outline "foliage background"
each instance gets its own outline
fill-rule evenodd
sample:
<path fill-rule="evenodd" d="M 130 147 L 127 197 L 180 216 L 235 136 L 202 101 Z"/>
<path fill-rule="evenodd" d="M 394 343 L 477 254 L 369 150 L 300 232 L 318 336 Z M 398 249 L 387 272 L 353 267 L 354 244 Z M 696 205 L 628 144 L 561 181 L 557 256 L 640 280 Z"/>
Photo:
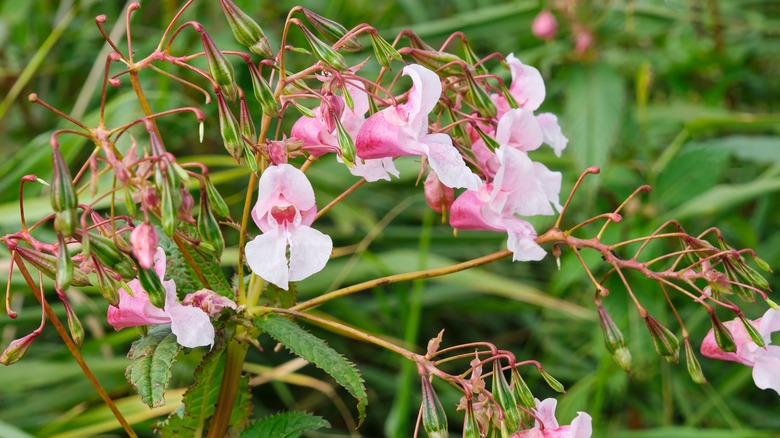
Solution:
<path fill-rule="evenodd" d="M 612 228 L 611 241 L 647 234 L 669 218 L 678 218 L 692 235 L 717 225 L 735 247 L 751 247 L 774 268 L 780 267 L 780 197 L 780 2 L 753 0 L 695 0 L 557 1 L 556 7 L 576 6 L 575 19 L 594 31 L 594 47 L 582 56 L 574 54 L 571 22 L 559 14 L 559 36 L 548 44 L 530 36 L 530 24 L 542 4 L 536 1 L 458 0 L 433 2 L 348 0 L 300 3 L 349 27 L 368 21 L 389 38 L 407 26 L 432 43 L 441 43 L 452 31 L 465 31 L 477 53 L 512 52 L 544 73 L 548 96 L 542 109 L 559 114 L 570 144 L 561 161 L 546 152 L 536 156 L 551 168 L 563 171 L 565 193 L 581 170 L 594 164 L 604 167 L 601 176 L 590 180 L 575 201 L 569 223 L 612 209 L 639 184 L 651 183 L 656 190 L 631 204 L 622 225 Z M 515 264 L 506 261 L 455 276 L 391 286 L 334 302 L 319 310 L 380 335 L 421 346 L 444 327 L 444 345 L 487 339 L 521 357 L 539 359 L 569 388 L 560 398 L 558 417 L 565 424 L 583 409 L 594 417 L 595 436 L 655 437 L 780 436 L 780 403 L 775 393 L 754 388 L 748 367 L 701 359 L 711 385 L 692 384 L 683 366 L 670 365 L 656 357 L 642 322 L 616 283 L 605 304 L 627 336 L 636 363 L 630 376 L 620 370 L 605 349 L 592 302 L 593 289 L 572 254 L 564 252 L 560 272 L 551 256 L 539 263 Z M 94 121 L 105 54 L 103 41 L 93 24 L 95 15 L 107 13 L 109 31 L 117 22 L 121 33 L 123 2 L 37 0 L 0 2 L 0 174 L 0 235 L 19 230 L 18 180 L 27 173 L 50 176 L 49 134 L 64 122 L 24 98 L 33 91 L 64 112 Z M 312 296 L 342 284 L 471 258 L 502 248 L 504 238 L 491 233 L 464 232 L 456 239 L 425 206 L 420 189 L 412 189 L 415 162 L 401 162 L 402 180 L 365 187 L 333 211 L 319 227 L 340 246 L 354 245 L 369 236 L 352 254 L 333 259 L 324 272 L 300 284 L 300 297 Z M 115 424 L 50 327 L 20 363 L 0 370 L 0 436 L 78 436 L 115 432 Z M 174 408 L 199 353 L 179 358 L 167 407 L 150 411 L 132 394 L 124 378 L 125 353 L 138 332 L 131 329 L 115 332 L 105 323 L 106 304 L 95 290 L 72 291 L 79 314 L 90 329 L 82 353 L 140 433 L 150 435 L 154 419 Z M 359 366 L 369 387 L 369 418 L 359 432 L 364 436 L 410 436 L 419 404 L 419 384 L 414 369 L 389 353 L 309 327 Z M 255 416 L 301 408 L 329 418 L 334 427 L 329 433 L 345 433 L 347 422 L 331 399 L 346 395 L 313 368 L 309 367 L 253 388 Z M 207 106 L 207 139 L 198 144 L 191 117 L 165 118 L 160 127 L 170 151 L 214 166 L 212 176 L 236 213 L 239 209 L 248 175 L 225 155 L 217 130 L 216 108 Z M 134 42 L 140 54 L 153 48 L 180 1 L 143 2 L 133 19 Z M 38 325 L 38 306 L 16 276 L 10 285 L 19 319 L 0 318 L 1 346 Z M 202 97 L 161 76 L 143 75 L 156 109 L 202 103 Z M 327 159 L 310 169 L 320 206 L 325 204 L 354 180 Z M 216 2 L 198 1 L 185 18 L 202 22 L 221 48 L 237 48 Z M 235 1 L 259 21 L 275 43 L 291 2 Z M 110 91 L 109 120 L 119 123 L 141 115 L 128 87 Z M 705 311 L 678 297 L 674 298 L 695 339 L 701 339 L 709 328 Z M 673 324 L 659 290 L 636 279 L 641 300 L 660 320 Z M 263 352 L 250 353 L 251 373 L 291 360 L 266 340 Z M 24 201 L 28 219 L 42 216 L 49 204 L 45 191 L 31 185 Z M 61 147 L 73 164 L 87 156 L 91 147 L 72 139 Z M 436 388 L 457 431 L 456 394 L 443 385 Z M 177 41 L 179 53 L 200 51 L 198 37 L 188 33 Z M 539 398 L 553 395 L 541 379 L 530 373 L 528 379 Z M 228 269 L 236 263 L 235 235 L 226 235 L 234 244 L 224 257 Z M 0 283 L 7 277 L 8 252 L 0 250 Z M 596 273 L 603 271 L 596 256 L 584 254 Z M 748 306 L 749 317 L 760 317 L 764 305 Z M 776 275 L 769 282 L 778 289 Z"/>

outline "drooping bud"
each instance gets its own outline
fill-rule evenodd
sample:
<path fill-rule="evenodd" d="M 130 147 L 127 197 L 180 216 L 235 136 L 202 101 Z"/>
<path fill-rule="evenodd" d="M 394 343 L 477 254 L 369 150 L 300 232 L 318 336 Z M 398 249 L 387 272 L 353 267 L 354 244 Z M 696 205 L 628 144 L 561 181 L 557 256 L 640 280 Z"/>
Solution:
<path fill-rule="evenodd" d="M 224 240 L 218 223 L 211 210 L 205 188 L 202 188 L 201 195 L 200 213 L 197 222 L 197 227 L 202 241 L 208 243 L 214 250 L 215 255 L 219 258 L 224 250 Z"/>
<path fill-rule="evenodd" d="M 725 352 L 736 352 L 737 348 L 732 335 L 728 328 L 720 321 L 714 313 L 711 316 L 711 322 L 712 324 L 714 337 L 719 349 Z"/>
<path fill-rule="evenodd" d="M 118 249 L 112 240 L 93 232 L 88 232 L 86 235 L 89 240 L 90 250 L 91 254 L 104 266 L 116 272 L 123 278 L 130 279 L 135 276 L 134 264 L 131 258 L 126 254 Z M 76 237 L 83 241 L 86 234 L 82 234 Z"/>
<path fill-rule="evenodd" d="M 307 9 L 302 9 L 303 13 L 311 25 L 330 41 L 334 43 L 338 41 L 348 33 L 347 29 L 344 26 L 337 22 L 321 16 Z M 354 38 L 350 38 L 342 42 L 342 47 L 348 51 L 359 51 L 363 49 L 362 45 Z"/>
<path fill-rule="evenodd" d="M 155 307 L 162 308 L 164 307 L 166 298 L 166 293 L 162 283 L 161 279 L 157 274 L 154 269 L 144 269 L 139 266 L 138 269 L 138 279 L 142 287 L 147 293 L 150 301 Z"/>
<path fill-rule="evenodd" d="M 191 224 L 195 224 L 195 221 L 192 215 L 192 213 L 195 203 L 194 199 L 189 191 L 186 187 L 182 185 L 177 192 L 179 195 L 180 202 L 177 211 L 177 215 L 178 219 L 184 222 Z"/>
<path fill-rule="evenodd" d="M 511 433 L 518 429 L 520 422 L 520 412 L 517 407 L 518 403 L 506 379 L 502 369 L 500 359 L 495 359 L 493 365 L 492 394 L 501 409 L 503 413 L 502 425 L 501 426 L 503 431 L 505 429 Z"/>
<path fill-rule="evenodd" d="M 631 354 L 627 347 L 622 333 L 614 322 L 611 317 L 603 306 L 599 304 L 598 309 L 598 313 L 601 327 L 604 334 L 605 345 L 606 347 L 620 367 L 626 371 L 630 371 L 632 359 Z"/>
<path fill-rule="evenodd" d="M 29 248 L 21 246 L 17 246 L 15 250 L 26 261 L 32 265 L 43 274 L 52 279 L 56 282 L 58 261 L 57 257 Z M 88 276 L 82 270 L 73 268 L 73 277 L 70 285 L 78 287 L 87 286 L 91 285 Z"/>
<path fill-rule="evenodd" d="M 66 237 L 70 237 L 73 233 L 78 223 L 77 210 L 78 198 L 71 177 L 69 170 L 61 152 L 58 147 L 52 148 L 53 166 L 53 174 L 50 195 L 52 207 L 55 212 L 55 229 L 61 233 Z"/>
<path fill-rule="evenodd" d="M 267 152 L 269 159 L 274 165 L 285 164 L 288 162 L 288 152 L 287 147 L 284 141 L 269 141 L 267 144 Z"/>
<path fill-rule="evenodd" d="M 454 200 L 454 189 L 443 185 L 438 178 L 435 172 L 431 169 L 424 183 L 424 192 L 427 205 L 436 212 L 443 215 L 443 221 Z"/>
<path fill-rule="evenodd" d="M 476 80 L 472 74 L 467 71 L 466 75 L 469 87 L 469 95 L 471 102 L 478 111 L 484 116 L 492 118 L 497 115 L 497 109 L 495 105 L 488 94 Z"/>
<path fill-rule="evenodd" d="M 130 236 L 130 243 L 133 254 L 140 266 L 144 269 L 151 269 L 154 265 L 154 257 L 159 242 L 159 238 L 153 225 L 148 222 L 143 222 L 142 224 L 134 228 Z"/>
<path fill-rule="evenodd" d="M 337 120 L 343 115 L 345 102 L 333 94 L 327 94 L 320 104 L 320 113 L 327 132 L 333 132 L 336 128 Z"/>
<path fill-rule="evenodd" d="M 463 62 L 461 58 L 448 52 L 433 51 L 407 48 L 399 51 L 409 54 L 416 62 L 429 69 L 437 73 L 440 77 L 455 76 L 463 76 L 464 70 L 461 66 Z"/>
<path fill-rule="evenodd" d="M 60 290 L 65 292 L 71 284 L 73 279 L 74 271 L 72 260 L 68 252 L 65 238 L 62 234 L 58 233 L 58 242 L 57 267 L 55 283 L 56 287 Z"/>
<path fill-rule="evenodd" d="M 553 14 L 547 10 L 543 10 L 535 18 L 532 24 L 532 34 L 536 37 L 543 40 L 551 40 L 555 38 L 557 31 L 557 22 Z"/>
<path fill-rule="evenodd" d="M 556 379 L 545 370 L 543 368 L 539 368 L 538 370 L 543 378 L 550 387 L 557 392 L 562 393 L 566 392 L 563 385 Z"/>
<path fill-rule="evenodd" d="M 310 118 L 314 118 L 316 117 L 313 111 L 310 109 L 299 104 L 295 101 L 291 101 L 292 105 L 304 116 Z"/>
<path fill-rule="evenodd" d="M 84 330 L 82 325 L 78 317 L 66 299 L 63 302 L 66 310 L 67 320 L 69 331 L 71 335 L 72 340 L 79 348 L 82 346 L 84 338 Z"/>
<path fill-rule="evenodd" d="M 462 433 L 463 438 L 481 438 L 479 424 L 475 414 L 472 399 L 469 398 L 466 403 L 466 410 L 464 418 L 463 435 Z"/>
<path fill-rule="evenodd" d="M 335 119 L 338 143 L 341 150 L 341 156 L 345 164 L 349 167 L 353 167 L 355 163 L 356 153 L 355 143 L 352 137 L 343 126 L 339 119 Z"/>
<path fill-rule="evenodd" d="M 119 287 L 116 281 L 110 277 L 101 264 L 96 264 L 95 268 L 97 273 L 98 288 L 101 294 L 111 306 L 119 307 L 119 295 L 118 291 Z"/>
<path fill-rule="evenodd" d="M 449 436 L 448 432 L 446 415 L 440 401 L 437 396 L 428 377 L 422 375 L 422 421 L 424 429 L 430 438 L 446 438 Z"/>
<path fill-rule="evenodd" d="M 530 389 L 522 377 L 517 367 L 513 367 L 511 371 L 511 386 L 515 399 L 521 407 L 527 410 L 520 410 L 520 418 L 521 422 L 528 424 L 532 422 L 532 418 L 529 413 L 535 406 L 535 402 L 534 397 Z"/>
<path fill-rule="evenodd" d="M 208 177 L 206 176 L 205 181 L 206 192 L 213 211 L 219 216 L 225 218 L 230 217 L 230 212 L 228 207 L 223 197 L 222 197 Z"/>
<path fill-rule="evenodd" d="M 239 123 L 241 135 L 250 142 L 256 142 L 256 135 L 255 126 L 252 117 L 245 99 L 243 93 L 239 100 L 240 100 Z"/>
<path fill-rule="evenodd" d="M 230 100 L 235 101 L 237 91 L 234 72 L 232 64 L 217 47 L 209 35 L 201 27 L 199 30 L 205 55 L 208 65 L 209 72 L 211 76 L 217 84 L 220 92 Z"/>
<path fill-rule="evenodd" d="M 254 94 L 264 114 L 271 117 L 279 117 L 279 107 L 278 103 L 274 97 L 274 93 L 271 89 L 269 84 L 254 64 L 250 63 L 249 66 L 250 76 L 252 80 Z"/>
<path fill-rule="evenodd" d="M 229 154 L 238 162 L 242 156 L 243 148 L 243 142 L 240 127 L 238 122 L 228 106 L 226 101 L 222 94 L 217 93 L 220 127 L 220 131 L 224 145 Z"/>
<path fill-rule="evenodd" d="M 753 259 L 759 268 L 767 272 L 772 273 L 773 271 L 768 263 L 762 259 L 754 255 L 753 254 Z"/>
<path fill-rule="evenodd" d="M 738 316 L 742 323 L 746 331 L 749 335 L 752 341 L 756 343 L 760 347 L 765 347 L 765 343 L 761 335 L 756 328 L 749 320 L 745 318 L 744 314 L 740 312 Z"/>
<path fill-rule="evenodd" d="M 675 335 L 655 318 L 649 315 L 644 319 L 654 344 L 657 354 L 672 363 L 677 363 L 679 358 L 679 342 Z"/>
<path fill-rule="evenodd" d="M 163 230 L 167 236 L 172 237 L 174 234 L 176 229 L 178 214 L 174 199 L 173 190 L 175 190 L 167 181 L 163 181 L 161 197 L 161 221 Z"/>
<path fill-rule="evenodd" d="M 6 365 L 10 365 L 20 360 L 25 355 L 32 344 L 40 333 L 37 330 L 21 338 L 12 341 L 0 356 L 0 364 Z"/>
<path fill-rule="evenodd" d="M 230 27 L 237 41 L 242 45 L 246 47 L 253 53 L 266 58 L 273 59 L 274 55 L 269 42 L 262 29 L 250 16 L 245 13 L 230 0 L 220 0 L 220 4 L 227 19 Z"/>
<path fill-rule="evenodd" d="M 200 308 L 211 317 L 215 316 L 224 308 L 229 308 L 236 309 L 237 307 L 236 303 L 232 300 L 209 289 L 202 289 L 186 295 L 182 301 L 182 304 L 186 306 L 191 306 Z"/>
<path fill-rule="evenodd" d="M 687 369 L 691 378 L 694 382 L 699 384 L 703 384 L 707 383 L 705 376 L 704 376 L 699 362 L 695 354 L 688 338 L 684 338 L 684 345 L 686 357 L 686 361 Z"/>
<path fill-rule="evenodd" d="M 369 33 L 370 38 L 377 60 L 382 67 L 390 69 L 393 60 L 402 61 L 402 57 L 399 52 L 386 41 L 374 30 L 373 32 Z"/>
<path fill-rule="evenodd" d="M 331 48 L 330 46 L 319 39 L 309 30 L 305 26 L 301 25 L 299 26 L 312 49 L 313 54 L 321 61 L 325 64 L 342 71 L 348 68 L 346 61 L 343 56 Z"/>

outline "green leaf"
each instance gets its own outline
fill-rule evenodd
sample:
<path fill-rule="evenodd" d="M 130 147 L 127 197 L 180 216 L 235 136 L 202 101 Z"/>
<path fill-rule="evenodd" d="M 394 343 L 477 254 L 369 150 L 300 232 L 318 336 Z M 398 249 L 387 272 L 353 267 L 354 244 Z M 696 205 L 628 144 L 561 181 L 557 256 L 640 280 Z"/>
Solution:
<path fill-rule="evenodd" d="M 775 178 L 759 179 L 744 184 L 725 184 L 717 185 L 700 195 L 689 200 L 676 209 L 663 216 L 665 218 L 673 218 L 681 220 L 696 216 L 706 216 L 729 210 L 761 196 L 780 191 L 780 179 Z"/>
<path fill-rule="evenodd" d="M 357 407 L 359 414 L 361 424 L 365 416 L 365 410 L 368 400 L 363 381 L 357 369 L 341 355 L 331 348 L 322 340 L 307 332 L 294 323 L 277 315 L 270 314 L 264 317 L 257 318 L 253 321 L 259 329 L 267 333 L 276 340 L 284 345 L 296 355 L 314 364 L 332 377 L 354 397 L 359 401 Z"/>
<path fill-rule="evenodd" d="M 329 422 L 321 418 L 305 412 L 295 411 L 290 411 L 277 414 L 263 418 L 252 423 L 253 424 L 241 433 L 241 438 L 296 438 L 301 436 L 304 431 L 315 430 L 323 428 L 330 428 Z"/>
<path fill-rule="evenodd" d="M 205 287 L 231 299 L 235 298 L 233 289 L 221 269 L 221 264 L 215 256 L 201 252 L 185 244 L 186 251 L 199 268 L 199 272 L 203 275 L 208 284 L 203 284 L 200 278 L 176 245 L 162 233 L 158 233 L 160 237 L 160 244 L 167 254 L 166 269 L 166 277 L 175 280 L 180 298 L 189 293 Z"/>
<path fill-rule="evenodd" d="M 655 187 L 658 198 L 667 209 L 673 208 L 706 191 L 715 185 L 721 178 L 729 163 L 729 154 L 723 150 L 714 150 L 710 148 L 694 145 L 687 145 L 680 153 L 675 156 L 659 175 Z"/>
<path fill-rule="evenodd" d="M 607 163 L 610 153 L 618 139 L 622 122 L 626 96 L 623 80 L 615 70 L 607 64 L 600 63 L 589 66 L 576 66 L 567 85 L 567 92 L 562 123 L 563 132 L 570 140 L 569 149 L 575 157 L 579 170 L 592 166 L 604 167 Z M 598 184 L 587 185 L 591 197 L 595 192 Z"/>
<path fill-rule="evenodd" d="M 170 369 L 182 347 L 176 342 L 176 337 L 171 331 L 169 325 L 159 325 L 151 328 L 147 335 L 134 342 L 128 354 L 128 358 L 134 360 L 126 369 L 126 377 L 128 381 L 135 389 L 143 401 L 150 407 L 159 407 L 165 404 L 164 394 L 171 376 Z"/>
<path fill-rule="evenodd" d="M 185 247 L 188 253 L 198 266 L 200 271 L 207 282 L 204 286 L 221 295 L 234 299 L 234 293 L 226 277 L 221 268 L 221 264 L 215 256 L 210 254 L 206 254 L 186 245 Z M 187 263 L 188 270 L 194 273 L 193 268 Z"/>

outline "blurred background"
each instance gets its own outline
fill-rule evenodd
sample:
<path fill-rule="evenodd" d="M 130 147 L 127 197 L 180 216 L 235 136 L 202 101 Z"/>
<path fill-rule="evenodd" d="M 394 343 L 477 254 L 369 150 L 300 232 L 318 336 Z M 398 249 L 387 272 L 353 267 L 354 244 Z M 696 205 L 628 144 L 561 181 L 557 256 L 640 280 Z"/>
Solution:
<path fill-rule="evenodd" d="M 649 234 L 668 219 L 677 218 L 692 235 L 717 225 L 734 248 L 751 247 L 774 268 L 780 267 L 780 84 L 780 2 L 763 0 L 603 0 L 507 1 L 487 0 L 413 1 L 331 0 L 299 3 L 350 28 L 367 21 L 391 41 L 400 30 L 410 28 L 435 47 L 455 31 L 465 32 L 476 54 L 511 53 L 543 72 L 548 95 L 540 111 L 556 112 L 570 143 L 560 160 L 548 149 L 536 152 L 533 158 L 564 174 L 563 198 L 583 168 L 600 165 L 602 173 L 585 181 L 564 223 L 569 225 L 613 209 L 638 186 L 651 183 L 655 190 L 630 202 L 621 224 L 611 226 L 604 239 L 609 243 Z M 643 323 L 619 283 L 607 283 L 613 294 L 603 303 L 626 336 L 635 361 L 631 374 L 622 371 L 606 350 L 593 303 L 594 288 L 573 254 L 564 250 L 559 271 L 552 256 L 538 263 L 499 262 L 458 275 L 383 287 L 330 303 L 317 310 L 370 332 L 420 347 L 444 328 L 444 346 L 483 340 L 514 352 L 519 359 L 538 359 L 569 391 L 559 397 L 558 420 L 567 425 L 579 410 L 593 416 L 595 437 L 780 437 L 780 400 L 775 393 L 755 388 L 748 366 L 699 358 L 709 385 L 697 385 L 689 379 L 684 363 L 674 366 L 657 357 Z M 18 181 L 31 172 L 47 180 L 51 174 L 49 134 L 69 124 L 25 98 L 31 91 L 71 116 L 95 126 L 107 46 L 94 24 L 94 16 L 107 14 L 106 29 L 124 49 L 124 1 L 0 1 L 0 235 L 19 230 Z M 304 299 L 338 287 L 384 275 L 444 265 L 484 255 L 504 247 L 505 235 L 463 231 L 454 239 L 451 228 L 425 206 L 422 190 L 413 188 L 417 163 L 400 159 L 401 179 L 364 186 L 325 217 L 317 227 L 350 251 L 331 261 L 323 272 L 299 284 L 299 298 Z M 0 369 L 0 437 L 48 436 L 71 437 L 120 434 L 113 419 L 49 325 L 21 362 Z M 117 333 L 105 323 L 106 303 L 95 289 L 71 290 L 71 299 L 88 330 L 82 354 L 140 434 L 151 437 L 154 422 L 175 408 L 199 358 L 198 352 L 179 357 L 165 409 L 148 410 L 125 382 L 126 351 L 139 332 L 130 328 Z M 194 119 L 187 114 L 160 120 L 166 147 L 184 161 L 199 160 L 212 167 L 212 178 L 236 214 L 241 208 L 249 173 L 226 155 L 219 136 L 216 104 L 203 105 L 203 96 L 163 76 L 145 70 L 141 76 L 155 111 L 194 104 L 207 112 L 205 141 L 198 142 Z M 388 352 L 308 326 L 361 368 L 369 393 L 368 419 L 357 433 L 366 436 L 411 436 L 419 406 L 419 379 L 414 368 Z M 327 417 L 334 427 L 326 433 L 344 437 L 355 416 L 353 400 L 322 373 L 308 365 L 278 380 L 253 386 L 255 417 L 293 408 Z M 132 19 L 133 46 L 139 57 L 151 52 L 182 1 L 144 1 Z M 0 316 L 0 346 L 29 332 L 39 325 L 39 306 L 17 274 L 10 284 L 12 308 L 20 313 L 16 320 Z M 217 1 L 196 1 L 183 18 L 201 22 L 221 49 L 238 49 Z M 309 171 L 321 207 L 356 180 L 333 160 L 324 159 Z M 233 0 L 260 23 L 276 47 L 291 2 Z M 142 115 L 126 79 L 121 89 L 109 89 L 108 120 L 113 127 Z M 679 328 L 656 285 L 630 278 L 639 298 L 652 314 L 675 331 Z M 672 297 L 697 347 L 710 326 L 705 310 L 679 295 Z M 266 340 L 263 353 L 250 351 L 248 371 L 255 373 L 294 359 Z M 25 193 L 27 222 L 41 218 L 50 207 L 46 189 L 31 183 Z M 62 150 L 75 170 L 89 154 L 92 146 L 76 138 L 63 138 Z M 456 432 L 463 417 L 454 411 L 460 394 L 445 385 L 435 386 Z M 199 36 L 186 30 L 176 40 L 174 54 L 200 52 Z M 555 395 L 535 373 L 525 378 L 539 399 Z M 227 232 L 226 270 L 236 265 L 237 235 Z M 532 22 L 542 10 L 551 12 L 557 24 L 532 32 Z M 598 279 L 607 270 L 597 254 L 581 253 Z M 0 282 L 5 290 L 10 254 L 0 248 Z M 760 317 L 765 304 L 744 304 L 749 318 Z M 534 221 L 538 231 L 552 225 L 554 219 Z M 54 234 L 41 229 L 39 239 L 54 242 Z M 248 84 L 248 72 L 237 67 L 238 80 Z M 164 69 L 197 81 L 195 77 L 164 65 Z M 350 64 L 362 61 L 367 54 L 350 55 Z M 497 73 L 509 77 L 495 62 L 487 64 Z M 774 290 L 780 285 L 776 276 L 769 276 Z M 599 228 L 582 231 L 590 238 Z M 650 253 L 670 250 L 659 245 Z M 62 305 L 52 305 L 64 317 Z"/>

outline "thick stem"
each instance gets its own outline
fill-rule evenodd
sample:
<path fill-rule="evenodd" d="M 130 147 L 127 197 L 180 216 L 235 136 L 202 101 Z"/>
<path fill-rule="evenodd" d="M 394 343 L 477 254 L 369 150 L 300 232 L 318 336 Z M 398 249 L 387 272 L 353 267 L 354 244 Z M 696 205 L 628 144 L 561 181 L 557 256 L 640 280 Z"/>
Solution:
<path fill-rule="evenodd" d="M 225 436 L 233 409 L 234 402 L 236 398 L 245 357 L 248 349 L 248 344 L 233 340 L 228 345 L 226 353 L 227 355 L 224 371 L 214 415 L 211 420 L 207 434 L 207 438 L 220 438 Z"/>

